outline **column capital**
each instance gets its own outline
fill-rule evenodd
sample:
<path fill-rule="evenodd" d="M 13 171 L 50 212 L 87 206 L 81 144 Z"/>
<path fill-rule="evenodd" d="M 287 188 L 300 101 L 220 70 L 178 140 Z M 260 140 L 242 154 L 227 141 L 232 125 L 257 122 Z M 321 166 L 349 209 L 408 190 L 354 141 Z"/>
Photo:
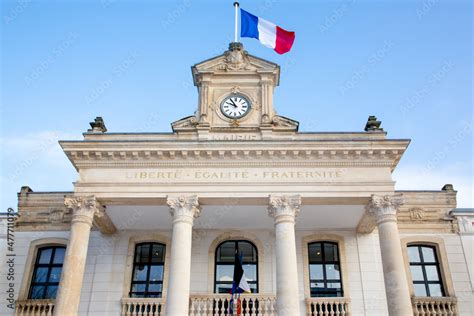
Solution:
<path fill-rule="evenodd" d="M 300 211 L 301 199 L 301 195 L 270 195 L 269 198 L 268 215 L 275 219 L 275 223 L 286 221 L 294 222 Z"/>
<path fill-rule="evenodd" d="M 372 195 L 369 203 L 366 207 L 366 209 L 369 213 L 375 217 L 377 224 L 388 221 L 397 221 L 396 215 L 399 207 L 404 204 L 404 199 L 402 194 L 395 195 L 385 195 L 381 196 L 377 195 Z"/>
<path fill-rule="evenodd" d="M 103 206 L 98 202 L 94 196 L 76 196 L 78 197 L 65 198 L 64 203 L 67 208 L 73 210 L 72 218 L 71 222 L 82 222 L 92 226 L 94 216 L 103 217 L 105 214 L 105 210 Z"/>
<path fill-rule="evenodd" d="M 197 195 L 191 196 L 167 196 L 167 203 L 170 208 L 170 212 L 173 219 L 173 223 L 180 221 L 186 221 L 192 224 L 193 220 L 199 216 L 201 211 Z"/>

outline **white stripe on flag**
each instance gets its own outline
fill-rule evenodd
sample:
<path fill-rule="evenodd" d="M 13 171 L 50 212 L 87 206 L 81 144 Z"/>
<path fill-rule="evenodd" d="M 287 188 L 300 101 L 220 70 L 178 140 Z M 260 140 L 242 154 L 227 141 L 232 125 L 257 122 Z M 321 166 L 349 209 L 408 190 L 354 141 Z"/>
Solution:
<path fill-rule="evenodd" d="M 258 26 L 257 26 L 259 33 L 259 40 L 263 45 L 274 49 L 276 46 L 276 25 L 259 17 L 258 20 Z"/>
<path fill-rule="evenodd" d="M 244 292 L 251 293 L 251 290 L 249 285 L 246 280 L 245 274 L 243 274 L 239 284 L 239 288 L 243 290 Z"/>

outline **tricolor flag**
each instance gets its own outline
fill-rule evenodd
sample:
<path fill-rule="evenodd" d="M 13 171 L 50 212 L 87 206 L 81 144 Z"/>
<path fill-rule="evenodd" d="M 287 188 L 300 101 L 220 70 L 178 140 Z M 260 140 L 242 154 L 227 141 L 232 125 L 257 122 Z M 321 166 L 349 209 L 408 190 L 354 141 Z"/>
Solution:
<path fill-rule="evenodd" d="M 242 257 L 238 255 L 238 253 L 236 250 L 235 255 L 234 264 L 233 283 L 231 292 L 232 296 L 229 306 L 229 314 L 241 315 L 242 306 L 240 300 L 240 293 L 246 292 L 247 293 L 251 293 L 251 290 L 249 286 L 245 277 L 244 272 L 242 265 Z"/>
<path fill-rule="evenodd" d="M 254 15 L 240 8 L 241 12 L 241 37 L 257 38 L 263 45 L 274 49 L 278 54 L 283 54 L 291 50 L 295 37 L 295 33 L 287 31 L 280 27 L 272 23 Z"/>
<path fill-rule="evenodd" d="M 240 257 L 239 256 L 237 252 L 235 254 L 234 270 L 233 277 L 233 283 L 232 294 L 245 292 L 250 293 L 251 293 L 251 291 L 244 274 L 244 271 L 242 265 L 242 258 Z"/>

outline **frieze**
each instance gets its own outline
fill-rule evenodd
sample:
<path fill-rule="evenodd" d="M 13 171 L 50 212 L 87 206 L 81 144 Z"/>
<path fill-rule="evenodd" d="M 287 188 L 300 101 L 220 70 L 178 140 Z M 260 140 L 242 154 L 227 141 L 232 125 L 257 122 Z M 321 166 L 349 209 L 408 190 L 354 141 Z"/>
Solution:
<path fill-rule="evenodd" d="M 128 181 L 189 181 L 198 182 L 219 181 L 223 182 L 234 181 L 247 181 L 251 182 L 258 181 L 266 182 L 303 180 L 309 182 L 323 182 L 339 180 L 345 177 L 347 173 L 347 169 L 297 169 L 289 170 L 261 169 L 252 169 L 249 168 L 241 170 L 215 169 L 210 170 L 206 169 L 195 170 L 171 169 L 159 171 L 151 170 L 127 171 L 123 172 L 123 180 Z"/>

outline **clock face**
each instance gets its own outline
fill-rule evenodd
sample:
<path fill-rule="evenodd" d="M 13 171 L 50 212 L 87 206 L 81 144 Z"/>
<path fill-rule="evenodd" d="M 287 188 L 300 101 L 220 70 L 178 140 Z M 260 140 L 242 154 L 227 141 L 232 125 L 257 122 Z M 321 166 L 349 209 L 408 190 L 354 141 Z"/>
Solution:
<path fill-rule="evenodd" d="M 226 97 L 221 104 L 221 112 L 227 117 L 231 119 L 238 119 L 243 117 L 249 113 L 251 105 L 248 99 L 242 95 L 237 94 Z"/>

